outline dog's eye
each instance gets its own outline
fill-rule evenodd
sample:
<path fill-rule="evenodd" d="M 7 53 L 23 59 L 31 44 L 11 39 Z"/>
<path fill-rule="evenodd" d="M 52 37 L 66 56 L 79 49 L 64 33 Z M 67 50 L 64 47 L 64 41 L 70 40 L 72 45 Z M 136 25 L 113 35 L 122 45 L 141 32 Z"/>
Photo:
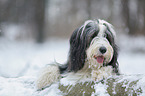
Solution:
<path fill-rule="evenodd" d="M 110 43 L 112 45 L 114 41 L 114 39 L 109 33 L 106 37 Z"/>
<path fill-rule="evenodd" d="M 95 33 L 91 36 L 92 38 L 92 39 L 96 37 L 98 33 L 96 32 L 92 32 Z"/>
<path fill-rule="evenodd" d="M 90 32 L 88 40 L 88 44 L 90 44 L 92 40 L 96 37 L 97 37 L 98 33 L 94 30 L 91 31 L 93 32 Z"/>
<path fill-rule="evenodd" d="M 104 35 L 105 39 L 107 36 L 105 33 Z"/>

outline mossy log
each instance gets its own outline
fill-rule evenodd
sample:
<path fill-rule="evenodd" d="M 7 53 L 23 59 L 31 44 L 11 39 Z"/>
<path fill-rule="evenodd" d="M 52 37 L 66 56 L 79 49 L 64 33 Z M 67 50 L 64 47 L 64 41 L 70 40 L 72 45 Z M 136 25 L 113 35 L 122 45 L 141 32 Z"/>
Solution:
<path fill-rule="evenodd" d="M 76 82 L 75 84 L 71 85 L 72 84 L 68 85 L 67 85 L 59 83 L 59 88 L 63 94 L 63 96 L 140 96 L 138 95 L 145 96 L 144 93 L 145 95 L 145 75 L 122 75 L 118 76 L 112 76 L 108 78 L 105 80 L 103 80 L 99 82 L 88 81 L 84 82 Z"/>

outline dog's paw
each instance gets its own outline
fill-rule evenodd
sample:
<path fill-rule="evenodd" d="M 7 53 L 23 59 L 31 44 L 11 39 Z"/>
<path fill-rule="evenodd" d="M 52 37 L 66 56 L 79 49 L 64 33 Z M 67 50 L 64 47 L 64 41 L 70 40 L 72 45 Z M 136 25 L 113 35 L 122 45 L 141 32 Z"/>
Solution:
<path fill-rule="evenodd" d="M 103 78 L 103 74 L 102 76 L 98 70 L 96 71 L 97 70 L 92 70 L 92 74 L 91 72 L 92 76 L 92 80 L 98 82 L 102 80 Z"/>
<path fill-rule="evenodd" d="M 92 74 L 91 72 L 92 76 L 92 78 L 94 81 L 98 81 L 97 82 L 107 78 L 108 77 L 112 75 L 113 75 L 113 70 L 111 66 L 106 66 L 108 67 L 103 67 L 97 70 L 92 70 Z"/>
<path fill-rule="evenodd" d="M 56 65 L 47 65 L 45 68 L 44 67 L 40 73 L 40 75 L 39 75 L 37 80 L 36 81 L 36 87 L 39 91 L 40 90 L 46 87 L 51 85 L 53 83 L 59 80 L 60 75 L 58 66 Z"/>

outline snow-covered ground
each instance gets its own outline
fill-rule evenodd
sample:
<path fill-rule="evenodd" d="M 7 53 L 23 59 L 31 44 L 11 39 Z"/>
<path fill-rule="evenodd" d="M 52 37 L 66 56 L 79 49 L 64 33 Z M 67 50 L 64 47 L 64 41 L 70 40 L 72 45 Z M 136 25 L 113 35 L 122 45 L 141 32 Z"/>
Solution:
<path fill-rule="evenodd" d="M 43 91 L 41 92 L 37 92 L 35 88 L 34 82 L 41 68 L 45 66 L 47 64 L 54 62 L 65 63 L 67 60 L 69 48 L 69 40 L 67 39 L 61 39 L 53 38 L 42 44 L 37 44 L 33 42 L 17 42 L 0 38 L 0 89 L 0 96 L 44 96 Z M 128 37 L 123 35 L 118 38 L 118 43 L 120 51 L 119 52 L 119 56 L 118 61 L 120 65 L 120 72 L 123 74 L 145 74 L 145 69 L 144 71 L 145 65 L 145 37 Z M 50 89 L 46 89 L 44 93 L 48 93 L 46 91 L 50 90 Z M 51 94 L 54 92 L 51 88 Z M 56 87 L 57 89 L 57 85 L 52 85 Z"/>
<path fill-rule="evenodd" d="M 0 40 L 0 75 L 4 77 L 11 77 L 28 76 L 36 75 L 37 72 L 43 67 L 47 64 L 51 63 L 57 61 L 55 62 L 63 63 L 67 60 L 67 56 L 69 48 L 69 45 L 68 40 L 54 39 L 50 39 L 52 40 L 49 40 L 43 44 L 37 44 L 33 42 L 19 42 Z"/>
<path fill-rule="evenodd" d="M 119 55 L 119 56 L 118 60 L 120 65 L 120 69 L 121 73 L 126 74 L 145 74 L 145 69 L 144 71 L 145 65 L 145 37 L 130 37 L 126 36 L 122 35 L 124 36 L 120 36 L 118 40 L 118 45 L 120 50 Z"/>

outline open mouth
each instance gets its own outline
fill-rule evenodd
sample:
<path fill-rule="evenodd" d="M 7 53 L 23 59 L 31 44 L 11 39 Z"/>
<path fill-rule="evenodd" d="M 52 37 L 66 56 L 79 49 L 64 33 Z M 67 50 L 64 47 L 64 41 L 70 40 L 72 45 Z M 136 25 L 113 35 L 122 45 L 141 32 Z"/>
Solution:
<path fill-rule="evenodd" d="M 98 56 L 94 55 L 94 57 L 97 61 L 99 63 L 103 63 L 104 61 L 104 56 Z"/>

